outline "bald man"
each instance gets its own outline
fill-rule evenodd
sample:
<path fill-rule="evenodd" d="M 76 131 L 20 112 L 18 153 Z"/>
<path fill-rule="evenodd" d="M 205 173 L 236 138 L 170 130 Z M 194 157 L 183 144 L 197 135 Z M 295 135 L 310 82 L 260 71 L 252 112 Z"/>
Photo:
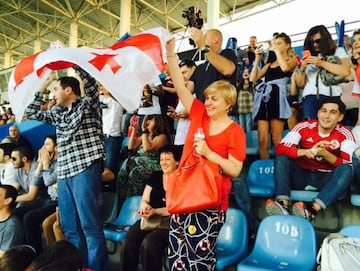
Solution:
<path fill-rule="evenodd" d="M 189 34 L 194 41 L 198 49 L 205 55 L 206 61 L 197 67 L 190 80 L 194 83 L 189 87 L 194 88 L 197 98 L 204 102 L 205 100 L 204 91 L 212 82 L 223 79 L 230 81 L 236 87 L 236 78 L 237 58 L 235 52 L 231 49 L 226 49 L 222 50 L 221 48 L 223 40 L 222 33 L 216 29 L 211 29 L 204 33 L 198 29 L 193 27 L 189 29 Z"/>

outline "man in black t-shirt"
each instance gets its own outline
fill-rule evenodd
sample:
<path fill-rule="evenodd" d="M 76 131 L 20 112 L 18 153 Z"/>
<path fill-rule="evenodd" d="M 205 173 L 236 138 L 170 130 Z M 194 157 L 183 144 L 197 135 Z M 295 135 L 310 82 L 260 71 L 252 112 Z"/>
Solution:
<path fill-rule="evenodd" d="M 205 55 L 207 60 L 203 63 L 199 65 L 190 79 L 193 83 L 194 90 L 198 99 L 204 102 L 205 98 L 203 93 L 207 86 L 216 81 L 222 79 L 228 80 L 236 87 L 236 80 L 237 58 L 235 52 L 231 49 L 227 49 L 221 50 L 222 40 L 222 33 L 216 29 L 210 29 L 205 34 L 200 30 L 193 27 L 189 31 L 191 37 L 200 51 Z"/>

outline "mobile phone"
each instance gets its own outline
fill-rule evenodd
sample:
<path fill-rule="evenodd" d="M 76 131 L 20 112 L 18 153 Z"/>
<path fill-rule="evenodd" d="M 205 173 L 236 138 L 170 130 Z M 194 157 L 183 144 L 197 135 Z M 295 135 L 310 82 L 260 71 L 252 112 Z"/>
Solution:
<path fill-rule="evenodd" d="M 306 58 L 311 56 L 311 54 L 310 50 L 303 50 L 302 52 L 303 58 Z"/>

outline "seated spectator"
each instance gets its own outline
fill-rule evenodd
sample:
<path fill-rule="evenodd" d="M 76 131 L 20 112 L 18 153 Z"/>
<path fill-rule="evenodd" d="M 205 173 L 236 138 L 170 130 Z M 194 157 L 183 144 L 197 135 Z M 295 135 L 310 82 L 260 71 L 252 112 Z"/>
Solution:
<path fill-rule="evenodd" d="M 16 216 L 12 214 L 12 210 L 16 205 L 17 190 L 13 186 L 9 185 L 0 185 L 0 258 L 3 256 L 4 252 L 12 247 L 23 244 L 24 234 L 23 230 L 23 226 L 20 220 Z"/>
<path fill-rule="evenodd" d="M 76 269 L 74 270 L 80 270 L 82 265 L 81 257 L 79 252 L 76 247 L 66 240 L 58 241 L 53 244 L 53 245 L 49 247 L 36 258 L 32 262 L 30 266 L 32 270 L 53 270 L 49 267 L 54 265 L 56 263 L 63 264 L 63 270 L 69 271 L 73 269 L 67 269 L 68 265 L 70 267 L 74 266 Z M 48 269 L 46 267 L 50 268 Z"/>
<path fill-rule="evenodd" d="M 21 134 L 18 126 L 14 125 L 11 125 L 9 128 L 9 135 L 15 139 L 18 147 L 22 146 L 26 146 L 27 147 L 31 150 L 32 150 L 32 147 L 29 141 L 23 136 Z"/>
<path fill-rule="evenodd" d="M 129 138 L 128 147 L 129 150 L 135 152 L 135 156 L 130 156 L 122 165 L 119 173 L 122 184 L 120 187 L 122 200 L 129 196 L 137 195 L 141 195 L 144 188 L 146 180 L 147 180 L 152 172 L 160 170 L 159 161 L 159 155 L 158 150 L 169 142 L 169 129 L 167 123 L 162 115 L 156 115 L 152 116 L 145 116 L 142 122 L 141 128 L 143 133 L 139 136 L 135 135 L 138 127 L 131 127 L 133 130 Z"/>
<path fill-rule="evenodd" d="M 17 147 L 17 143 L 15 139 L 16 138 L 14 138 L 10 136 L 7 136 L 3 138 L 1 142 L 2 143 L 11 143 L 16 145 Z"/>
<path fill-rule="evenodd" d="M 168 245 L 170 215 L 166 209 L 165 202 L 164 177 L 174 171 L 177 167 L 180 156 L 176 148 L 172 145 L 168 145 L 160 149 L 160 161 L 161 171 L 157 171 L 151 174 L 147 182 L 142 196 L 142 200 L 139 207 L 138 215 L 148 218 L 154 215 L 159 215 L 165 217 L 165 223 L 160 227 L 150 230 L 142 230 L 140 220 L 130 227 L 125 239 L 121 243 L 121 258 L 120 270 L 124 271 L 137 270 L 138 264 L 140 259 L 143 271 L 162 271 L 162 259 L 165 249 Z"/>
<path fill-rule="evenodd" d="M 60 226 L 58 208 L 55 209 L 57 210 L 46 218 L 44 220 L 42 224 L 42 228 L 47 247 L 51 246 L 51 245 L 57 241 L 63 240 L 67 240 Z"/>
<path fill-rule="evenodd" d="M 14 185 L 16 181 L 15 180 L 15 169 L 12 163 L 11 156 L 12 151 L 15 149 L 16 145 L 12 143 L 0 143 L 0 182 L 1 184 L 5 184 Z"/>
<path fill-rule="evenodd" d="M 36 255 L 36 253 L 34 249 L 30 246 L 26 245 L 18 245 L 20 246 L 15 246 L 6 251 L 0 259 L 0 270 L 3 271 L 27 271 L 30 266 L 31 262 L 35 259 Z"/>
<path fill-rule="evenodd" d="M 50 135 L 45 138 L 44 144 L 38 152 L 38 165 L 35 171 L 35 177 L 42 177 L 44 184 L 47 188 L 48 196 L 42 206 L 31 210 L 26 213 L 23 220 L 25 233 L 25 240 L 26 244 L 31 245 L 39 254 L 43 249 L 42 244 L 41 227 L 43 220 L 56 211 L 57 203 L 57 161 L 58 153 L 56 140 L 56 136 Z"/>
<path fill-rule="evenodd" d="M 282 140 L 276 149 L 276 153 L 274 170 L 275 186 L 275 200 L 268 199 L 266 203 L 266 210 L 268 214 L 289 214 L 290 202 L 290 189 L 303 190 L 315 190 L 320 192 L 311 203 L 297 202 L 292 205 L 292 214 L 303 217 L 310 220 L 314 219 L 317 213 L 325 209 L 348 189 L 352 181 L 352 176 L 351 157 L 356 147 L 354 137 L 349 129 L 339 123 L 343 119 L 345 111 L 345 104 L 336 97 L 329 97 L 320 102 L 320 108 L 317 115 L 318 120 L 311 120 L 302 122 L 296 125 Z"/>
<path fill-rule="evenodd" d="M 11 158 L 16 172 L 15 176 L 16 179 L 15 186 L 18 190 L 19 194 L 16 200 L 17 204 L 17 208 L 14 209 L 14 213 L 22 220 L 26 212 L 30 210 L 35 209 L 41 207 L 44 202 L 45 198 L 46 191 L 43 191 L 43 181 L 41 177 L 35 175 L 35 173 L 38 163 L 32 160 L 32 154 L 30 150 L 25 146 L 21 146 L 14 149 L 11 155 Z"/>

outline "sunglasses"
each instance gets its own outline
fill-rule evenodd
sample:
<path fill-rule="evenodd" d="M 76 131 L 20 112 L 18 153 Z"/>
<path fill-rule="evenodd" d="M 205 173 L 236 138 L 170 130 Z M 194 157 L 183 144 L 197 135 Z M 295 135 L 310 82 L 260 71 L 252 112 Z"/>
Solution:
<path fill-rule="evenodd" d="M 18 159 L 15 157 L 11 157 L 12 161 L 16 161 Z"/>
<path fill-rule="evenodd" d="M 315 43 L 319 45 L 321 43 L 321 39 L 315 39 L 317 40 L 312 40 L 312 43 L 315 44 Z"/>

